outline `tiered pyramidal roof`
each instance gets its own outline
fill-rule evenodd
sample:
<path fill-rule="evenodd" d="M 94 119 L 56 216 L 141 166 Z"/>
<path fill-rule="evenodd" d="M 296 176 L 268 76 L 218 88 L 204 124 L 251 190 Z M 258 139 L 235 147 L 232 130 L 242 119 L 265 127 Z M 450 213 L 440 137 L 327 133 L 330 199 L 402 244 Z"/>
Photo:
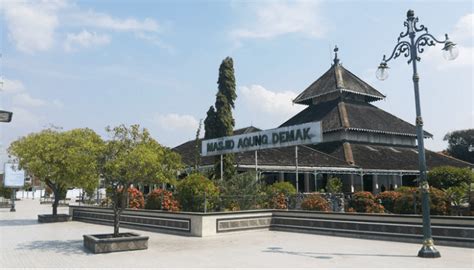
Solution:
<path fill-rule="evenodd" d="M 369 103 L 386 98 L 384 95 L 374 88 L 343 67 L 337 56 L 338 50 L 336 46 L 334 62 L 329 70 L 314 82 L 310 86 L 294 99 L 293 103 L 308 105 L 308 107 L 282 124 L 281 126 L 286 126 L 299 124 L 314 121 L 322 121 L 323 133 L 333 132 L 341 130 L 389 134 L 396 135 L 416 137 L 416 127 L 413 125 Z M 426 132 L 425 137 L 431 137 L 432 135 Z"/>
<path fill-rule="evenodd" d="M 336 46 L 334 62 L 329 70 L 314 82 L 305 90 L 295 98 L 294 103 L 308 105 L 308 107 L 282 124 L 281 126 L 290 126 L 315 121 L 322 121 L 323 143 L 310 147 L 344 160 L 349 164 L 369 169 L 417 169 L 416 132 L 415 126 L 371 104 L 371 103 L 385 98 L 383 94 L 343 67 L 338 59 Z M 459 161 L 453 160 L 430 151 L 426 151 L 427 158 L 429 167 L 441 164 L 460 165 Z M 424 137 L 433 137 L 430 133 L 424 131 Z"/>
<path fill-rule="evenodd" d="M 299 95 L 295 98 L 294 103 L 308 105 L 315 104 L 343 96 L 360 96 L 356 99 L 370 102 L 380 100 L 385 98 L 385 96 L 374 88 L 346 69 L 341 65 L 337 55 L 338 47 L 334 48 L 335 54 L 334 62 L 331 68 Z"/>

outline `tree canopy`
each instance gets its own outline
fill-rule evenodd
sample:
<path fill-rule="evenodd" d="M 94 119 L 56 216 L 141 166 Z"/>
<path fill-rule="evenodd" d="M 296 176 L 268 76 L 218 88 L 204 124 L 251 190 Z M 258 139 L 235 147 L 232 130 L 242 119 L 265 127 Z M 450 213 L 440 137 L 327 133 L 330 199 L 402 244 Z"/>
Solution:
<path fill-rule="evenodd" d="M 68 131 L 61 131 L 53 129 L 46 129 L 40 132 L 30 134 L 15 141 L 11 144 L 8 150 L 9 154 L 14 157 L 19 164 L 20 168 L 24 169 L 30 174 L 38 178 L 48 186 L 53 191 L 55 198 L 53 205 L 53 215 L 57 215 L 57 206 L 60 198 L 60 194 L 65 192 L 70 187 L 79 187 L 91 189 L 97 187 L 99 180 L 99 168 L 98 159 L 103 147 L 103 141 L 93 130 L 85 128 L 83 129 L 75 129 Z"/>
<path fill-rule="evenodd" d="M 445 135 L 444 140 L 448 142 L 448 146 L 447 150 L 448 154 L 454 157 L 467 162 L 474 163 L 474 152 L 470 152 L 469 149 L 471 146 L 474 147 L 474 129 L 468 129 L 464 130 L 459 130 L 448 133 Z"/>
<path fill-rule="evenodd" d="M 180 155 L 161 145 L 151 137 L 147 129 L 141 129 L 139 125 L 133 125 L 129 127 L 123 125 L 112 128 L 108 127 L 106 130 L 111 138 L 106 142 L 102 157 L 102 169 L 101 171 L 107 186 L 111 187 L 113 197 L 114 219 L 114 236 L 119 236 L 120 216 L 126 203 L 128 194 L 127 190 L 133 184 L 174 183 L 177 176 L 177 172 L 181 167 Z"/>
<path fill-rule="evenodd" d="M 469 185 L 474 181 L 474 174 L 470 168 L 460 168 L 449 166 L 440 166 L 433 169 L 429 171 L 428 176 L 428 183 L 432 186 L 436 188 L 443 189 L 447 189 L 451 187 L 459 186 L 464 184 Z"/>

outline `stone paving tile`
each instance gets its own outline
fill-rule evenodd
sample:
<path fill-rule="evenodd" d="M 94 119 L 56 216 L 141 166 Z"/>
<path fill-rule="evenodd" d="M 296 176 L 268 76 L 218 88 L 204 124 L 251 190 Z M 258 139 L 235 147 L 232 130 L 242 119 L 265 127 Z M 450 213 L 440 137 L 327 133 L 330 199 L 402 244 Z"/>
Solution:
<path fill-rule="evenodd" d="M 0 209 L 0 267 L 6 268 L 15 267 L 72 268 L 80 267 L 95 268 L 123 268 L 146 267 L 154 268 L 187 267 L 201 267 L 205 268 L 216 267 L 251 267 L 255 268 L 268 267 L 277 267 L 294 268 L 298 267 L 319 268 L 349 267 L 370 268 L 474 268 L 474 249 L 438 246 L 443 258 L 435 259 L 424 259 L 415 257 L 421 245 L 415 244 L 370 240 L 269 231 L 251 231 L 227 234 L 204 238 L 178 236 L 126 229 L 121 231 L 133 231 L 150 237 L 148 250 L 102 254 L 92 254 L 83 249 L 82 234 L 112 233 L 112 227 L 72 221 L 65 223 L 41 224 L 36 222 L 37 214 L 49 213 L 52 209 L 47 205 L 40 205 L 38 200 L 24 199 L 17 204 L 17 212 L 12 213 L 7 209 Z M 62 207 L 59 212 L 67 214 L 68 208 Z"/>

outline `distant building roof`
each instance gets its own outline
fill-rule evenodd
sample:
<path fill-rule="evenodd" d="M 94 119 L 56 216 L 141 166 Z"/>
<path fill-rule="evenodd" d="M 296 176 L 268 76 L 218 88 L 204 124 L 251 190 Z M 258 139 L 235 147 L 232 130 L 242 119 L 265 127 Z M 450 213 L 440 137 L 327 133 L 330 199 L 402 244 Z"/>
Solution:
<path fill-rule="evenodd" d="M 294 103 L 310 105 L 311 104 L 318 103 L 320 99 L 322 101 L 327 100 L 327 96 L 341 95 L 342 93 L 356 95 L 360 95 L 364 97 L 365 101 L 369 102 L 384 99 L 384 95 L 368 84 L 346 69 L 337 61 L 331 67 L 331 68 L 294 99 Z"/>
<path fill-rule="evenodd" d="M 311 105 L 282 124 L 281 126 L 287 126 L 316 121 L 322 121 L 322 128 L 324 133 L 345 129 L 366 132 L 384 133 L 389 134 L 412 136 L 416 136 L 416 127 L 409 123 L 371 104 L 352 100 L 340 101 L 342 100 L 332 100 L 315 105 Z M 425 137 L 432 137 L 431 134 L 425 131 Z"/>
<path fill-rule="evenodd" d="M 334 142 L 313 146 L 316 148 L 333 156 L 344 160 L 346 156 L 351 156 L 353 159 L 355 166 L 365 169 L 399 170 L 419 170 L 418 159 L 417 147 L 403 147 L 376 145 L 369 145 L 361 143 L 348 142 L 345 149 L 342 142 Z M 439 166 L 470 167 L 474 167 L 474 164 L 473 164 L 449 157 L 429 150 L 425 150 L 426 161 L 428 170 L 432 169 Z M 350 155 L 347 155 L 346 151 L 351 151 Z"/>

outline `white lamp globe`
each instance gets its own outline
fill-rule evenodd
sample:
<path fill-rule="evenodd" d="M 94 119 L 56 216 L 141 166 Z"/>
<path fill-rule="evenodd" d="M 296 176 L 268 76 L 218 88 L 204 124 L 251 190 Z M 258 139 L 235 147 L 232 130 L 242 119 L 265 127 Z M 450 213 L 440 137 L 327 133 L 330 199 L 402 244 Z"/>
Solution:
<path fill-rule="evenodd" d="M 379 66 L 376 72 L 376 78 L 382 81 L 387 79 L 389 74 L 388 71 L 389 68 L 386 63 L 382 62 Z"/>
<path fill-rule="evenodd" d="M 445 59 L 450 61 L 455 59 L 458 57 L 459 53 L 458 47 L 453 43 L 451 41 L 447 41 L 445 44 L 444 48 L 442 49 L 443 51 L 443 56 Z"/>

